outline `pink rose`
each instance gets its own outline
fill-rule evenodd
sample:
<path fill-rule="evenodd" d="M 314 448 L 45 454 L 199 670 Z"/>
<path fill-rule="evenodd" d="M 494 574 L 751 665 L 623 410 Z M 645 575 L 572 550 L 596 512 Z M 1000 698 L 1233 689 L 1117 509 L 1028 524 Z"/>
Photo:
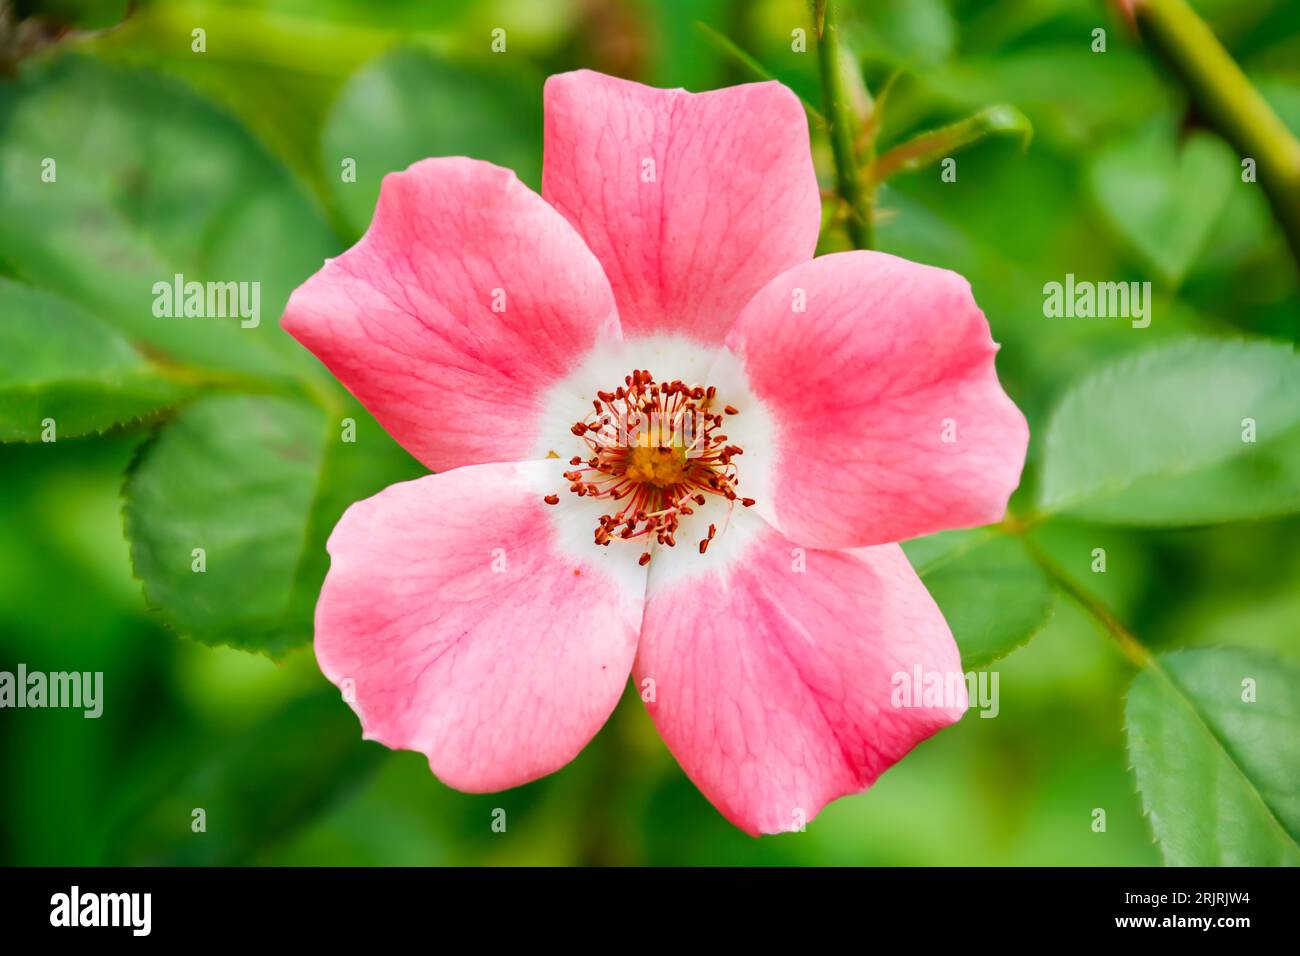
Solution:
<path fill-rule="evenodd" d="M 1023 469 L 1028 425 L 997 382 L 990 329 L 964 278 L 873 251 L 813 257 L 821 210 L 802 105 L 786 87 L 768 82 L 691 95 L 582 71 L 551 77 L 545 88 L 545 163 L 541 198 L 505 169 L 466 158 L 432 158 L 386 178 L 370 231 L 293 293 L 282 325 L 324 362 L 410 453 L 439 474 L 397 485 L 348 509 L 329 541 L 332 564 L 317 606 L 315 652 L 327 677 L 351 684 L 366 738 L 425 753 L 438 778 L 463 791 L 494 791 L 534 780 L 568 763 L 607 720 L 632 675 L 665 742 L 692 780 L 727 818 L 749 833 L 787 831 L 845 793 L 862 790 L 921 740 L 962 716 L 965 699 L 937 707 L 892 707 L 892 674 L 961 671 L 959 652 L 940 612 L 895 542 L 920 534 L 998 521 Z"/>

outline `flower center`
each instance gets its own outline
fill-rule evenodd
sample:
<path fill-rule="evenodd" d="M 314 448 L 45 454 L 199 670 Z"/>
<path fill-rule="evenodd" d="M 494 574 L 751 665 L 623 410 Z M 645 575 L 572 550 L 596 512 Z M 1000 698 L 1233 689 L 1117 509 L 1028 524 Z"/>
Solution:
<path fill-rule="evenodd" d="M 689 460 L 684 446 L 680 444 L 665 446 L 651 446 L 647 444 L 631 447 L 625 476 L 633 481 L 652 484 L 661 489 L 667 489 L 687 481 Z"/>
<path fill-rule="evenodd" d="M 611 501 L 611 509 L 600 516 L 593 535 L 596 544 L 607 546 L 615 539 L 654 539 L 658 544 L 673 547 L 682 520 L 713 496 L 750 507 L 755 499 L 739 497 L 735 490 L 739 480 L 735 458 L 743 453 L 722 431 L 724 417 L 739 414 L 737 409 L 729 405 L 717 410 L 717 389 L 675 381 L 658 382 L 648 370 L 634 370 L 615 391 L 598 391 L 592 411 L 570 429 L 588 445 L 589 455 L 570 458 L 574 470 L 564 472 L 572 494 Z M 702 555 L 717 532 L 712 523 L 698 545 Z M 643 566 L 652 558 L 648 547 L 639 560 Z M 547 504 L 559 504 L 558 494 L 545 496 Z"/>

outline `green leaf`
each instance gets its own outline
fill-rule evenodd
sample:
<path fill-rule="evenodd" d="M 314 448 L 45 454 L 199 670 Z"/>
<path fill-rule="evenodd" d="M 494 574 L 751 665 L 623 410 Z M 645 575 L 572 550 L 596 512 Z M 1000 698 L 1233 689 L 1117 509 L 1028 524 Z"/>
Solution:
<path fill-rule="evenodd" d="M 79 47 L 111 61 L 147 67 L 174 75 L 235 112 L 255 135 L 318 193 L 329 189 L 319 163 L 320 133 L 328 107 L 347 77 L 368 60 L 403 42 L 425 44 L 438 49 L 467 46 L 482 50 L 476 39 L 495 25 L 488 10 L 476 10 L 459 0 L 385 0 L 381 17 L 369 0 L 189 0 L 167 3 L 137 3 L 127 24 L 79 43 Z M 510 52 L 519 53 L 536 33 L 512 17 L 510 36 Z M 199 56 L 192 50 L 196 25 L 207 30 L 206 50 Z M 564 19 L 550 16 L 543 23 L 552 29 Z M 470 24 L 475 20 L 484 25 L 481 31 Z"/>
<path fill-rule="evenodd" d="M 925 132 L 891 148 L 876 159 L 870 170 L 870 178 L 875 182 L 883 182 L 899 171 L 911 172 L 943 159 L 968 146 L 991 136 L 1009 136 L 1018 138 L 1024 147 L 1032 137 L 1032 125 L 1026 116 L 1012 105 L 995 105 L 982 110 L 964 119 L 937 129 Z"/>
<path fill-rule="evenodd" d="M 1293 346 L 1273 342 L 1194 339 L 1141 352 L 1112 363 L 1068 390 L 1047 426 L 1040 489 L 1040 509 L 1049 512 L 1069 512 L 1098 522 L 1147 526 L 1182 526 L 1286 514 L 1300 510 L 1300 359 Z"/>
<path fill-rule="evenodd" d="M 905 542 L 903 548 L 946 618 L 959 647 L 965 669 L 982 668 L 1027 642 L 1045 623 L 1051 611 L 1054 596 L 1045 574 L 1031 559 L 1020 541 L 991 528 L 941 533 Z"/>
<path fill-rule="evenodd" d="M 333 689 L 294 702 L 212 756 L 197 751 L 190 755 L 196 767 L 137 805 L 118 821 L 109 843 L 108 858 L 113 865 L 238 865 L 255 860 L 307 825 L 370 774 L 387 753 L 376 744 L 364 742 L 355 717 Z M 196 831 L 195 809 L 203 810 L 203 829 Z"/>
<path fill-rule="evenodd" d="M 1235 185 L 1240 186 L 1240 171 L 1228 146 L 1209 133 L 1193 132 L 1180 145 L 1170 124 L 1163 121 L 1148 126 L 1132 139 L 1120 141 L 1098 153 L 1089 171 L 1093 196 L 1114 230 L 1172 286 L 1181 282 L 1203 248 Z"/>
<path fill-rule="evenodd" d="M 357 406 L 329 415 L 311 403 L 291 398 L 226 395 L 208 397 L 189 406 L 144 447 L 126 482 L 126 521 L 136 573 L 144 583 L 146 596 L 173 630 L 209 644 L 224 644 L 277 657 L 311 638 L 313 608 L 328 564 L 323 543 L 346 506 L 397 481 L 417 476 L 423 471 Z M 344 414 L 356 422 L 356 442 L 342 441 Z M 202 571 L 196 571 L 196 549 L 202 549 Z"/>
<path fill-rule="evenodd" d="M 330 112 L 322 137 L 322 157 L 325 175 L 348 222 L 360 234 L 371 221 L 383 176 L 429 156 L 464 155 L 512 168 L 524 182 L 537 189 L 540 184 L 542 133 L 541 80 L 517 68 L 509 73 L 490 73 L 471 66 L 452 65 L 419 50 L 402 50 L 374 60 L 351 77 Z M 344 181 L 343 163 L 355 160 L 356 182 Z"/>
<path fill-rule="evenodd" d="M 42 437 L 44 419 L 53 419 L 56 439 L 95 433 L 154 414 L 181 399 L 189 389 L 165 375 L 111 328 L 58 297 L 0 277 L 0 441 L 35 441 Z"/>
<path fill-rule="evenodd" d="M 1159 657 L 1136 678 L 1128 696 L 1126 718 L 1130 754 L 1145 808 L 1167 864 L 1183 866 L 1235 866 L 1300 865 L 1300 669 L 1257 652 L 1234 649 L 1185 650 Z"/>
<path fill-rule="evenodd" d="M 70 298 L 132 338 L 166 355 L 208 368 L 298 377 L 318 367 L 279 327 L 277 320 L 290 292 L 337 249 L 336 241 L 308 197 L 236 121 L 177 82 L 148 72 L 110 67 L 82 57 L 62 56 L 26 65 L 16 81 L 0 83 L 0 166 L 5 178 L 0 194 L 0 255 L 21 278 Z M 155 313 L 155 283 L 172 283 L 177 273 L 187 281 L 259 283 L 257 325 L 240 317 L 164 317 Z"/>
<path fill-rule="evenodd" d="M 989 102 L 1012 101 L 1033 119 L 1037 138 L 1057 147 L 1057 155 L 1091 156 L 1101 143 L 1107 143 L 1117 129 L 1129 128 L 1168 108 L 1168 95 L 1143 50 L 1112 43 L 1105 54 L 1092 53 L 1086 40 L 1079 42 L 1077 30 L 1069 29 L 1067 38 L 1048 37 L 982 54 L 972 50 L 915 80 L 946 102 L 973 110 Z M 989 21 L 1005 23 L 1000 16 Z"/>

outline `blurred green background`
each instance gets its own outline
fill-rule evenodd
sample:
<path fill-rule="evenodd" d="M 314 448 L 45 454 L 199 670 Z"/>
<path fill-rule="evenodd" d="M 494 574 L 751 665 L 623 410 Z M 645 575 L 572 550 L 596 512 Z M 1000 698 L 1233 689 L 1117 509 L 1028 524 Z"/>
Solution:
<path fill-rule="evenodd" d="M 998 661 L 1002 704 L 997 720 L 967 719 L 921 746 L 867 793 L 832 804 L 804 833 L 752 840 L 729 825 L 678 770 L 633 695 L 575 763 L 549 778 L 503 794 L 470 797 L 439 785 L 420 756 L 361 742 L 357 720 L 316 670 L 299 606 L 270 628 L 230 585 L 235 618 L 224 645 L 177 635 L 203 631 L 212 610 L 169 601 L 166 580 L 147 599 L 134 575 L 125 525 L 139 520 L 136 565 L 162 546 L 148 523 L 157 455 L 184 442 L 148 444 L 169 402 L 141 392 L 144 420 L 82 437 L 0 443 L 0 669 L 103 670 L 106 704 L 98 721 L 74 711 L 0 711 L 0 861 L 8 864 L 191 863 L 324 864 L 1158 864 L 1124 741 L 1124 697 L 1135 670 L 1101 626 L 1066 597 L 1044 593 L 1033 640 Z M 584 66 L 658 85 L 703 90 L 755 78 L 696 21 L 727 37 L 813 104 L 821 104 L 815 55 L 791 50 L 791 30 L 812 25 L 800 0 L 600 0 L 142 2 L 120 26 L 126 3 L 0 3 L 0 276 L 57 295 L 71 325 L 105 315 L 185 401 L 292 380 L 332 412 L 350 409 L 371 443 L 364 468 L 339 480 L 335 508 L 418 471 L 275 324 L 288 292 L 366 228 L 381 175 L 427 155 L 469 154 L 511 166 L 536 187 L 541 161 L 541 84 L 547 74 Z M 841 21 L 873 91 L 897 71 L 880 137 L 884 146 L 999 102 L 1019 107 L 1034 125 L 1031 144 L 994 136 L 960 153 L 957 182 L 941 183 L 936 166 L 894 178 L 881 194 L 880 248 L 968 276 L 1000 343 L 999 374 L 1034 430 L 1024 493 L 1033 492 L 1047 417 L 1068 386 L 1109 359 L 1191 333 L 1296 340 L 1300 327 L 1296 266 L 1259 190 L 1238 182 L 1233 152 L 1197 125 L 1182 93 L 1109 7 L 1079 0 L 866 0 L 841 6 Z M 1279 513 L 1232 523 L 1155 530 L 1054 519 L 1036 531 L 1038 545 L 1083 574 L 1091 547 L 1106 546 L 1110 571 L 1089 584 L 1150 649 L 1230 643 L 1300 660 L 1300 518 Z M 1291 0 L 1194 3 L 1292 130 L 1300 129 L 1300 8 Z M 261 278 L 263 324 L 254 334 L 161 323 L 148 313 L 149 285 L 176 265 L 191 277 Z M 1044 318 L 1041 287 L 1068 274 L 1101 280 L 1152 280 L 1156 319 L 1142 331 L 1123 321 Z M 41 156 L 60 156 L 58 201 L 31 184 Z M 188 480 L 188 500 L 218 504 L 227 476 Z M 825 134 L 815 128 L 813 149 L 824 186 L 835 183 Z M 254 624 L 278 660 L 232 647 Z M 329 522 L 314 512 L 306 527 L 318 565 Z M 12 288 L 0 300 L 0 322 L 15 321 Z M 191 832 L 191 807 L 207 810 L 207 832 Z M 495 27 L 506 28 L 507 53 L 489 51 Z M 342 159 L 356 159 L 357 183 L 340 180 Z M 1104 55 L 1089 49 L 1095 27 L 1108 31 Z M 507 832 L 492 831 L 493 809 L 506 810 Z M 1096 807 L 1107 809 L 1106 832 L 1091 828 Z M 193 29 L 206 30 L 206 51 L 193 52 Z M 845 245 L 832 223 L 822 249 Z M 69 397 L 72 410 L 98 399 Z"/>

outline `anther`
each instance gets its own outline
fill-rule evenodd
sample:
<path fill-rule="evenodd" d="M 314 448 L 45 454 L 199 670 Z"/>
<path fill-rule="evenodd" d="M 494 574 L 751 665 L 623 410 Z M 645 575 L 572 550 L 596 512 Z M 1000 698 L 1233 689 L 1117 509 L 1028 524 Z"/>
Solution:
<path fill-rule="evenodd" d="M 599 517 L 593 538 L 597 545 L 608 546 L 614 537 L 625 539 L 643 538 L 673 548 L 680 520 L 706 504 L 708 494 L 751 507 L 755 499 L 738 499 L 734 489 L 739 479 L 733 459 L 743 451 L 719 430 L 725 418 L 709 406 L 718 393 L 715 386 L 688 385 L 679 379 L 658 382 L 648 369 L 633 369 L 613 391 L 597 391 L 587 418 L 572 424 L 570 431 L 588 445 L 589 456 L 575 455 L 567 462 L 573 470 L 563 473 L 571 491 L 579 496 L 616 501 L 615 510 Z M 717 532 L 712 523 L 699 548 L 702 555 Z M 643 566 L 652 559 L 648 549 L 638 559 Z M 558 504 L 559 494 L 543 498 L 548 505 Z M 727 415 L 739 414 L 735 407 L 727 404 L 723 410 Z"/>

